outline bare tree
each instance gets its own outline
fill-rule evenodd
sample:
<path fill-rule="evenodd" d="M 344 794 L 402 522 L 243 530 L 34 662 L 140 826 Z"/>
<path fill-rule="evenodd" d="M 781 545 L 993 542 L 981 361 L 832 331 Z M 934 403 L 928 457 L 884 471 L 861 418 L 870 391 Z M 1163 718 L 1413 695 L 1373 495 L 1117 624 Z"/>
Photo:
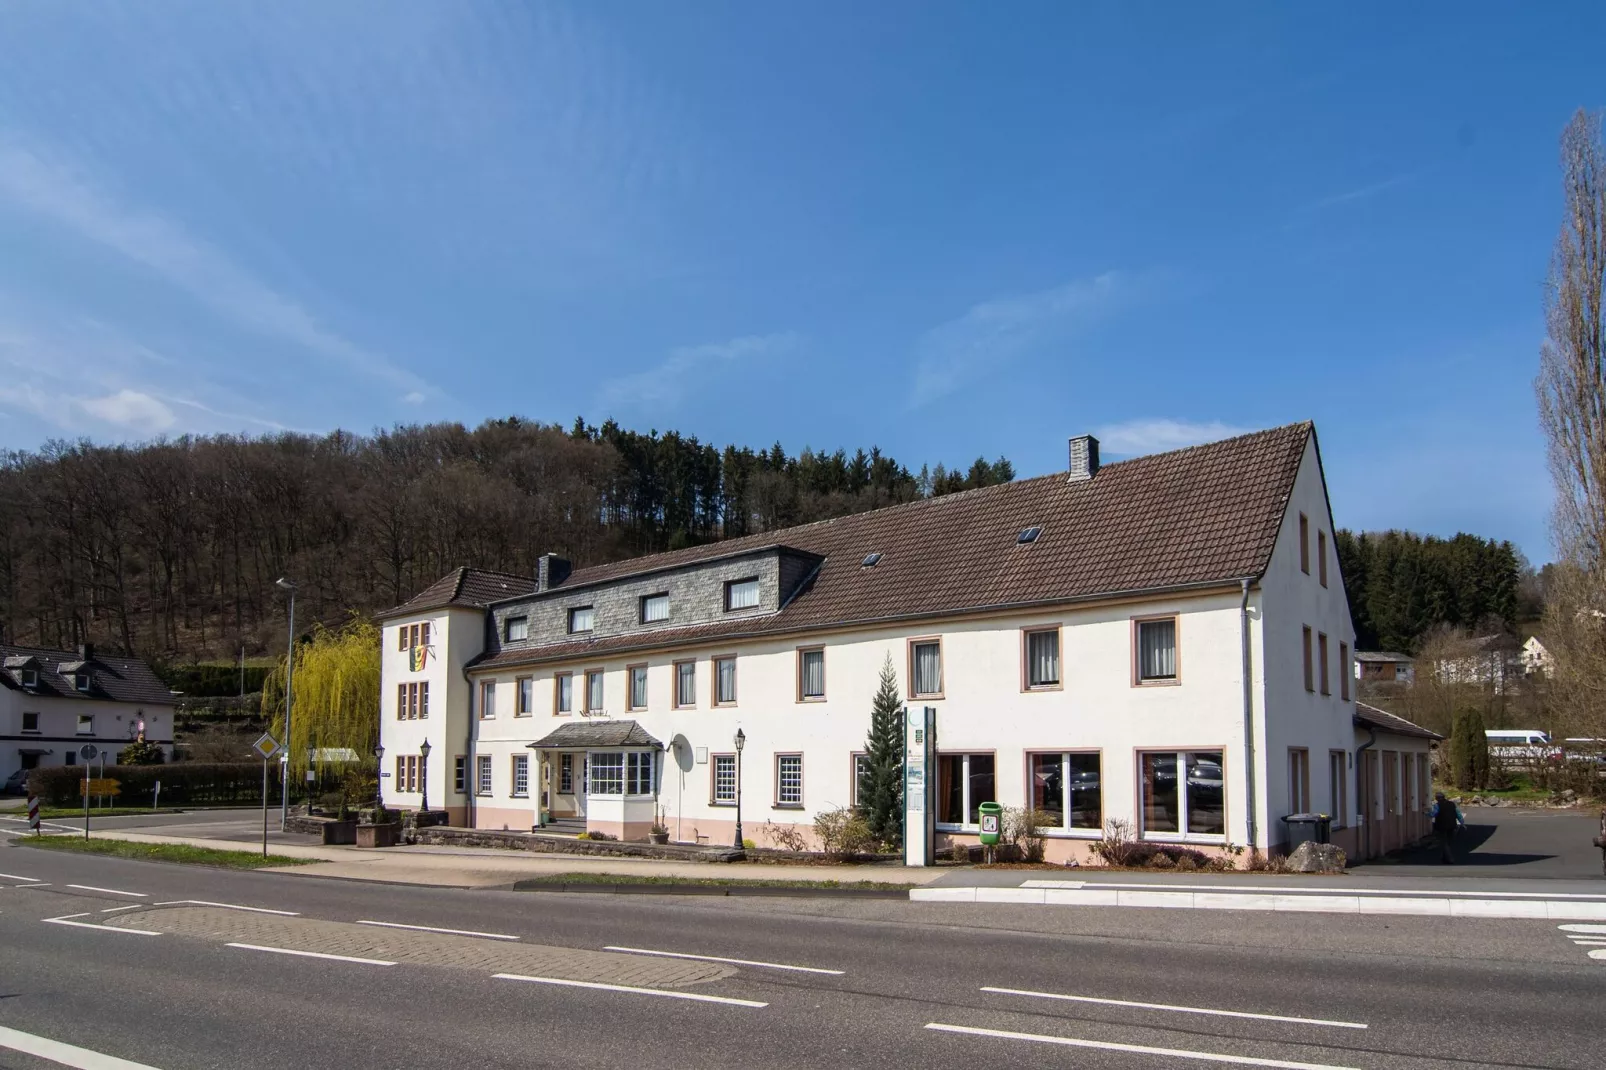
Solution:
<path fill-rule="evenodd" d="M 1536 385 L 1541 422 L 1548 439 L 1549 460 L 1556 491 L 1553 530 L 1559 561 L 1546 605 L 1545 640 L 1554 660 L 1549 689 L 1558 719 L 1569 734 L 1606 735 L 1606 533 L 1606 323 L 1606 145 L 1602 136 L 1602 115 L 1578 111 L 1560 139 L 1564 205 L 1562 225 L 1553 253 L 1546 298 L 1547 330 Z"/>

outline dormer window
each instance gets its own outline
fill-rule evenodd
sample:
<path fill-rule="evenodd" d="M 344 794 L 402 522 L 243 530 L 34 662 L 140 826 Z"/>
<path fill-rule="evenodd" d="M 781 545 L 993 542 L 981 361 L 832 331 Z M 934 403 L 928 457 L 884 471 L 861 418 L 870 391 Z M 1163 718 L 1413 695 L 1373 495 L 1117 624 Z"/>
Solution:
<path fill-rule="evenodd" d="M 667 621 L 670 617 L 670 607 L 669 596 L 666 592 L 644 596 L 640 600 L 640 619 L 642 624 Z"/>
<path fill-rule="evenodd" d="M 568 615 L 568 630 L 569 634 L 587 633 L 592 631 L 594 626 L 594 610 L 592 606 L 570 608 Z"/>
<path fill-rule="evenodd" d="M 506 641 L 522 641 L 528 639 L 528 616 L 516 616 L 507 618 L 506 625 Z"/>
<path fill-rule="evenodd" d="M 755 608 L 760 605 L 760 590 L 758 577 L 727 582 L 725 589 L 725 607 L 727 611 Z"/>
<path fill-rule="evenodd" d="M 87 693 L 91 690 L 93 678 L 91 671 L 85 670 L 75 674 L 74 680 L 76 689 L 80 692 Z"/>
<path fill-rule="evenodd" d="M 30 667 L 21 670 L 20 674 L 21 686 L 28 689 L 38 688 L 38 669 Z"/>

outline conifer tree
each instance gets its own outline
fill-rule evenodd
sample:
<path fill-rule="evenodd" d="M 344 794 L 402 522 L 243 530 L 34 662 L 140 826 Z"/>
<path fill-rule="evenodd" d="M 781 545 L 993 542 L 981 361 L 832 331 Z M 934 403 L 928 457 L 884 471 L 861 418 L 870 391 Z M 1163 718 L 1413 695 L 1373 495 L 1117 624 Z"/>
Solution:
<path fill-rule="evenodd" d="M 881 670 L 878 688 L 873 700 L 871 722 L 858 792 L 859 807 L 873 834 L 884 844 L 901 846 L 903 830 L 903 786 L 904 714 L 895 667 L 889 653 Z"/>

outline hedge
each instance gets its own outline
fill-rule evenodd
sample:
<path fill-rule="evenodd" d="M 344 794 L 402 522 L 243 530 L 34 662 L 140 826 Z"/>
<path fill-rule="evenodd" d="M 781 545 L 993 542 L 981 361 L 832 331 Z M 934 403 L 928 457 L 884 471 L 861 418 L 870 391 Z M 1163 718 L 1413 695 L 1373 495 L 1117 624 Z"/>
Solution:
<path fill-rule="evenodd" d="M 241 671 L 237 665 L 223 664 L 197 664 L 159 667 L 158 674 L 170 689 L 182 692 L 189 697 L 218 697 L 239 696 L 241 688 Z M 261 691 L 265 680 L 272 668 L 264 666 L 247 666 L 244 670 L 244 689 L 247 694 Z"/>
<path fill-rule="evenodd" d="M 161 781 L 161 803 L 175 806 L 253 804 L 261 803 L 262 763 L 181 763 L 153 766 L 108 766 L 104 776 L 119 783 L 118 804 L 139 806 L 153 804 L 155 782 Z M 82 805 L 84 766 L 54 766 L 32 770 L 28 776 L 28 787 L 48 806 L 64 807 Z M 269 775 L 269 803 L 277 803 L 279 796 L 279 770 L 274 766 Z"/>

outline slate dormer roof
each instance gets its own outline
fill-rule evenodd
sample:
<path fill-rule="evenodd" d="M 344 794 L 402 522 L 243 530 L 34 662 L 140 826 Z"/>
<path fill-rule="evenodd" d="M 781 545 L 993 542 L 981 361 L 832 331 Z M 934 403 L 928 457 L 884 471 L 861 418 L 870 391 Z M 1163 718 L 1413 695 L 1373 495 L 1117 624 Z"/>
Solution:
<path fill-rule="evenodd" d="M 174 705 L 178 698 L 141 659 L 96 652 L 92 659 L 85 659 L 77 652 L 0 645 L 0 687 L 36 695 L 83 700 L 106 700 L 145 705 Z M 85 670 L 93 672 L 93 686 L 89 692 L 78 691 L 74 674 Z M 36 687 L 23 688 L 22 673 L 25 668 L 37 668 L 39 681 Z"/>
<path fill-rule="evenodd" d="M 380 620 L 455 606 L 470 608 L 483 608 L 495 601 L 534 592 L 536 584 L 533 578 L 490 570 L 460 566 L 401 605 L 378 615 Z"/>

